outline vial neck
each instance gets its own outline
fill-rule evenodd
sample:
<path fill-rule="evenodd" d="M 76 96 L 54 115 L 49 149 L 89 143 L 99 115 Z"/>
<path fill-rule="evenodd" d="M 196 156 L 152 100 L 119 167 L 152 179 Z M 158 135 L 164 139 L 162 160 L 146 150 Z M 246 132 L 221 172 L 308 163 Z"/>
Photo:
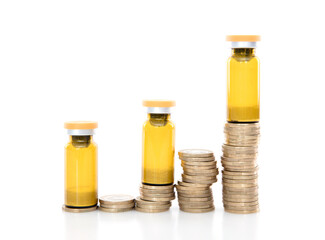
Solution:
<path fill-rule="evenodd" d="M 249 59 L 255 57 L 255 53 L 256 49 L 254 48 L 234 48 L 230 51 L 232 51 L 232 57 L 240 59 Z"/>
<path fill-rule="evenodd" d="M 170 119 L 170 114 L 165 114 L 149 113 L 148 116 L 149 121 L 151 125 L 156 126 L 165 126 Z"/>
<path fill-rule="evenodd" d="M 74 147 L 84 148 L 89 146 L 92 142 L 93 137 L 91 135 L 79 136 L 75 135 L 71 135 L 70 137 L 70 141 Z"/>

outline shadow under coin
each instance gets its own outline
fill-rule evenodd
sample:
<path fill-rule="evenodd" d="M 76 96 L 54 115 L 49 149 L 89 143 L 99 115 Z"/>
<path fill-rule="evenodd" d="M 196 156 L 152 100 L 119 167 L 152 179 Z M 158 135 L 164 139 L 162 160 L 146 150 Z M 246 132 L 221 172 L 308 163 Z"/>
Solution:
<path fill-rule="evenodd" d="M 92 239 L 90 240 L 98 239 L 98 211 L 92 211 L 94 212 L 79 213 L 75 213 L 63 212 L 64 216 L 64 217 L 65 239 L 69 240 L 73 239 L 84 240 Z"/>
<path fill-rule="evenodd" d="M 257 239 L 258 239 L 257 234 L 258 213 L 250 214 L 235 214 L 224 212 L 222 222 L 222 234 L 223 240 L 244 239 L 252 240 Z"/>
<path fill-rule="evenodd" d="M 213 233 L 213 229 L 217 229 L 214 223 L 214 217 L 215 211 L 213 211 L 205 213 L 189 213 L 179 210 L 178 217 L 178 239 L 182 239 L 186 240 L 195 239 L 195 240 L 200 239 L 208 240 L 211 239 L 215 240 L 217 238 L 214 232 Z"/>

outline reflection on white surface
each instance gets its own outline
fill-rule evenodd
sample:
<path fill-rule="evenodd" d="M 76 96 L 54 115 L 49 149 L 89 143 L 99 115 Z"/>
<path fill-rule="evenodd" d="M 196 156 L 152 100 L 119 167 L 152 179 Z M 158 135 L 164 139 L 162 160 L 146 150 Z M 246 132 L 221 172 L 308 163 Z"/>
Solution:
<path fill-rule="evenodd" d="M 98 211 L 92 211 L 94 212 L 79 213 L 75 213 L 63 212 L 64 216 L 65 239 L 67 240 L 76 239 L 80 240 L 93 239 L 98 239 Z"/>
<path fill-rule="evenodd" d="M 87 213 L 72 213 L 62 212 L 64 220 L 64 233 L 65 239 L 69 240 L 74 239 L 81 240 L 92 239 L 90 240 L 103 239 L 130 239 L 130 235 L 133 239 L 156 240 L 169 240 L 178 239 L 182 240 L 201 239 L 207 240 L 214 239 L 232 240 L 237 239 L 246 239 L 253 240 L 258 239 L 257 233 L 258 231 L 259 214 L 249 214 L 245 215 L 225 213 L 223 208 L 216 208 L 214 212 L 196 214 L 183 212 L 179 210 L 176 203 L 169 211 L 161 213 L 145 213 L 134 211 L 118 213 L 109 213 L 100 211 L 96 211 Z"/>
<path fill-rule="evenodd" d="M 218 226 L 214 226 L 214 217 L 215 211 L 204 213 L 190 213 L 184 212 L 179 210 L 178 217 L 177 231 L 178 239 L 186 240 L 191 239 L 202 239 L 207 240 L 212 239 L 216 239 L 216 235 L 215 237 L 213 233 L 213 228 Z"/>
<path fill-rule="evenodd" d="M 252 240 L 258 239 L 257 234 L 258 213 L 252 214 L 235 214 L 224 212 L 223 215 L 222 223 L 223 235 L 223 240 L 243 239 L 247 239 Z"/>
<path fill-rule="evenodd" d="M 146 213 L 138 212 L 136 213 L 137 223 L 139 226 L 142 233 L 142 239 L 147 240 L 167 240 L 176 239 L 174 234 L 176 226 L 175 225 L 175 220 L 173 217 L 173 213 L 172 209 L 166 212 L 156 213 Z"/>

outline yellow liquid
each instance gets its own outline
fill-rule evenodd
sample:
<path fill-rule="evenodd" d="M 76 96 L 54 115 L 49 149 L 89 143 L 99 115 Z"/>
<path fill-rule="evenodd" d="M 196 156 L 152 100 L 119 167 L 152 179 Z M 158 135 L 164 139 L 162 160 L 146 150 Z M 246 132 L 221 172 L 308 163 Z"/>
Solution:
<path fill-rule="evenodd" d="M 146 184 L 162 185 L 173 184 L 174 180 L 174 162 L 175 142 L 174 138 L 175 134 L 175 129 L 174 124 L 169 120 L 171 115 L 163 114 L 148 114 L 148 120 L 144 123 L 143 128 L 142 162 L 142 182 Z"/>
<path fill-rule="evenodd" d="M 227 118 L 228 122 L 258 122 L 260 117 L 260 104 L 259 73 L 260 75 L 259 66 L 259 59 L 255 57 L 255 49 L 232 49 L 232 56 L 228 59 L 227 70 L 228 70 L 227 75 L 227 99 L 228 103 L 227 112 Z"/>
<path fill-rule="evenodd" d="M 65 205 L 71 207 L 88 207 L 92 206 L 97 205 L 97 148 L 96 144 L 92 142 L 92 136 L 82 136 L 74 137 L 70 136 L 70 142 L 66 145 L 65 150 Z"/>

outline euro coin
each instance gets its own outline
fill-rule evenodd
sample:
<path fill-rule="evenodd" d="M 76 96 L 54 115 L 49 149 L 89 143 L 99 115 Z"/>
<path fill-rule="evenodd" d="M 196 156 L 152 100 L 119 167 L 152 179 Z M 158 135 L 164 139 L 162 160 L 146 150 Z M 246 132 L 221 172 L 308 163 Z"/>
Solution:
<path fill-rule="evenodd" d="M 100 205 L 101 204 L 107 204 L 105 205 L 111 204 L 115 204 L 113 205 L 120 204 L 125 204 L 132 203 L 134 202 L 134 198 L 132 196 L 123 194 L 113 194 L 111 195 L 106 195 L 99 198 Z"/>
<path fill-rule="evenodd" d="M 194 213 L 203 213 L 207 212 L 214 211 L 215 207 L 214 209 L 214 205 L 213 207 L 207 208 L 196 209 L 183 207 L 180 207 L 180 210 L 185 212 Z"/>
<path fill-rule="evenodd" d="M 135 207 L 135 210 L 138 211 L 146 213 L 157 213 L 164 212 L 169 210 L 169 208 L 163 209 L 154 209 L 146 208 L 138 207 L 139 206 Z"/>
<path fill-rule="evenodd" d="M 212 157 L 214 156 L 213 152 L 209 150 L 199 149 L 186 149 L 178 152 L 180 158 L 184 157 L 193 158 L 207 158 Z"/>
<path fill-rule="evenodd" d="M 100 206 L 99 209 L 100 210 L 105 212 L 114 213 L 129 211 L 134 209 L 133 207 L 131 208 L 105 208 Z"/>
<path fill-rule="evenodd" d="M 144 205 L 156 206 L 161 205 L 169 205 L 172 203 L 169 201 L 149 201 L 141 199 L 141 197 L 139 196 L 134 200 L 136 200 L 136 204 L 139 205 L 143 206 Z"/>

